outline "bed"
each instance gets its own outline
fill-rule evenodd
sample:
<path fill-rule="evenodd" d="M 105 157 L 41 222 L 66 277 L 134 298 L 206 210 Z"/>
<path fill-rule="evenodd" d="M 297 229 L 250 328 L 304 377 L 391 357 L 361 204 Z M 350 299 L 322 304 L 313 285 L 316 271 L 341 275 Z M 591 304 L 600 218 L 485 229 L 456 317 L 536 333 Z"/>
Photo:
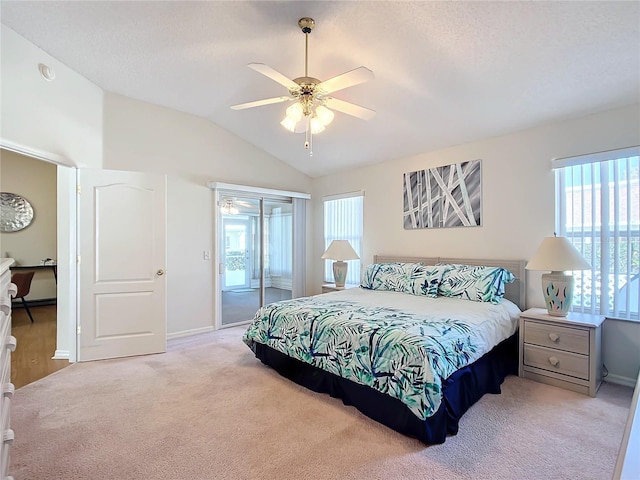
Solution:
<path fill-rule="evenodd" d="M 444 443 L 448 435 L 457 434 L 460 417 L 486 393 L 500 393 L 500 386 L 508 374 L 517 374 L 517 318 L 525 303 L 525 262 L 520 260 L 499 260 L 399 257 L 378 255 L 365 270 L 361 287 L 270 304 L 258 310 L 243 339 L 261 361 L 289 379 L 314 391 L 329 394 L 356 408 L 369 417 L 397 431 L 428 444 Z"/>

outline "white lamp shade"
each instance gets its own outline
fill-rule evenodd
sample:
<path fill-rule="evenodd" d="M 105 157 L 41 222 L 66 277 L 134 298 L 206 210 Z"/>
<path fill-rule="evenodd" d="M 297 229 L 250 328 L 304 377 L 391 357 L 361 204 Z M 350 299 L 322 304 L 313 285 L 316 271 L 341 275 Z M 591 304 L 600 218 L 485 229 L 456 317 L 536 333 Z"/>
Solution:
<path fill-rule="evenodd" d="M 310 118 L 310 130 L 313 135 L 320 133 L 325 130 L 325 126 L 322 123 L 316 116 Z"/>
<path fill-rule="evenodd" d="M 565 237 L 547 237 L 543 241 L 525 268 L 529 270 L 554 271 L 554 272 L 563 271 L 585 270 L 591 268 L 590 264 L 586 261 L 571 242 Z"/>
<path fill-rule="evenodd" d="M 282 126 L 291 132 L 295 132 L 297 122 L 291 118 L 287 116 L 280 122 Z"/>
<path fill-rule="evenodd" d="M 360 258 L 347 240 L 333 240 L 327 249 L 323 254 L 321 258 L 324 259 L 329 259 L 341 261 L 358 259 Z"/>
<path fill-rule="evenodd" d="M 319 121 L 325 126 L 329 125 L 333 121 L 334 113 L 326 107 L 321 105 L 316 108 L 316 115 Z"/>
<path fill-rule="evenodd" d="M 289 118 L 295 122 L 297 122 L 302 119 L 303 113 L 303 109 L 300 103 L 296 102 L 290 106 L 286 109 L 286 117 Z"/>

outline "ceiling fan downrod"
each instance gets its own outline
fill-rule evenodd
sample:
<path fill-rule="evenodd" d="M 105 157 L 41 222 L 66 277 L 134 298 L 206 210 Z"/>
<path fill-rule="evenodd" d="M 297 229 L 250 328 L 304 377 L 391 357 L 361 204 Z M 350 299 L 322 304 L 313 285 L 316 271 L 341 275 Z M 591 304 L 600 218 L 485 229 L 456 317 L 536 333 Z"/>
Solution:
<path fill-rule="evenodd" d="M 315 88 L 315 83 L 301 85 L 302 89 L 301 90 L 300 101 L 303 107 L 303 113 L 306 121 L 305 136 L 305 147 L 309 152 L 309 156 L 313 156 L 312 141 L 312 133 L 310 127 L 310 117 L 313 112 L 313 107 Z M 308 37 L 315 25 L 315 21 L 309 17 L 303 17 L 298 22 L 298 24 L 305 36 L 305 78 L 309 80 L 308 67 Z"/>
<path fill-rule="evenodd" d="M 309 17 L 303 17 L 297 22 L 302 31 L 305 35 L 305 77 L 308 77 L 308 38 L 315 25 L 315 21 Z"/>

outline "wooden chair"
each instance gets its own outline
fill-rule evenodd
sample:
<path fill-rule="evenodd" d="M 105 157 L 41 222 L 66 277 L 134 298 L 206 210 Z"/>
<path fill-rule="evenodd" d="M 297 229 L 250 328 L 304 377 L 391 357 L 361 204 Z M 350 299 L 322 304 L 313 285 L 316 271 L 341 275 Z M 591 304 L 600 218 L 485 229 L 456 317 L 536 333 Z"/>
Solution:
<path fill-rule="evenodd" d="M 25 272 L 13 273 L 10 281 L 17 286 L 17 293 L 15 297 L 20 299 L 32 323 L 35 322 L 33 318 L 25 298 L 29 293 L 32 280 L 34 273 L 33 271 L 29 271 Z"/>

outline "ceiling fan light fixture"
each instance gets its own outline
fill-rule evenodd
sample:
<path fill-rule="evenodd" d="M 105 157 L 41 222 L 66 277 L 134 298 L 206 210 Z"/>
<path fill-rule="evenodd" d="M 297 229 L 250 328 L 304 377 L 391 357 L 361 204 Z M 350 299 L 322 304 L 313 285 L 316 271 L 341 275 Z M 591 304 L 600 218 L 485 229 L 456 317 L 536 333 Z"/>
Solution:
<path fill-rule="evenodd" d="M 315 116 L 314 116 L 310 118 L 310 124 L 309 126 L 311 134 L 316 134 L 320 133 L 325 130 L 325 125 L 323 125 L 321 121 Z"/>
<path fill-rule="evenodd" d="M 226 199 L 222 204 L 220 208 L 220 212 L 223 214 L 230 215 L 237 215 L 240 211 L 233 205 L 233 201 L 230 199 Z"/>
<path fill-rule="evenodd" d="M 323 105 L 319 105 L 315 110 L 316 116 L 321 123 L 325 126 L 329 125 L 333 120 L 335 115 L 334 112 L 329 109 Z"/>
<path fill-rule="evenodd" d="M 296 127 L 297 121 L 288 116 L 286 116 L 280 123 L 284 128 L 293 133 L 297 132 L 296 131 Z"/>
<path fill-rule="evenodd" d="M 297 122 L 301 120 L 303 115 L 303 108 L 302 106 L 298 101 L 290 106 L 286 109 L 286 117 L 294 121 L 295 122 Z"/>

